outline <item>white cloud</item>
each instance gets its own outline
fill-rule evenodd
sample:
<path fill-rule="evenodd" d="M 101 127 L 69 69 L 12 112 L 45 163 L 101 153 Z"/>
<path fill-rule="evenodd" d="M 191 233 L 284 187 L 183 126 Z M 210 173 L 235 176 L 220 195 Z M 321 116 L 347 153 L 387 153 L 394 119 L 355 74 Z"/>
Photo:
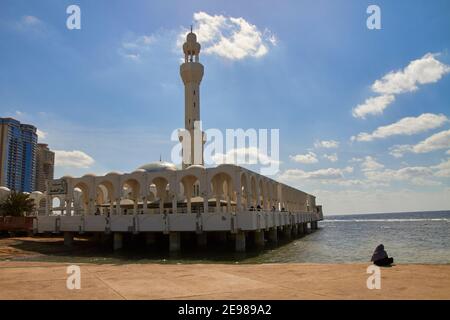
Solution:
<path fill-rule="evenodd" d="M 37 129 L 38 140 L 39 139 L 41 140 L 44 139 L 47 137 L 47 132 L 45 132 L 39 129 Z"/>
<path fill-rule="evenodd" d="M 82 151 L 75 150 L 73 151 L 55 150 L 55 166 L 64 167 L 84 168 L 88 168 L 94 164 L 95 160 L 91 157 Z"/>
<path fill-rule="evenodd" d="M 328 168 L 311 171 L 307 171 L 296 169 L 286 170 L 278 176 L 279 181 L 298 187 L 301 189 L 306 186 L 310 187 L 318 184 L 329 187 L 343 187 L 345 188 L 357 186 L 361 188 L 374 188 L 382 186 L 384 187 L 388 185 L 386 182 L 380 181 L 370 181 L 366 179 L 355 179 L 350 177 L 354 171 L 353 167 L 349 166 L 344 168 Z"/>
<path fill-rule="evenodd" d="M 412 181 L 413 179 L 422 178 L 422 179 L 432 177 L 433 175 L 433 170 L 429 167 L 405 167 L 397 170 L 391 169 L 386 169 L 381 171 L 371 170 L 365 172 L 366 177 L 370 180 L 387 182 L 392 181 Z"/>
<path fill-rule="evenodd" d="M 442 183 L 438 181 L 428 179 L 420 177 L 416 177 L 418 178 L 412 178 L 411 181 L 412 184 L 418 186 L 427 187 L 442 186 Z"/>
<path fill-rule="evenodd" d="M 435 134 L 422 141 L 415 145 L 396 145 L 390 148 L 390 154 L 397 158 L 401 157 L 408 152 L 420 154 L 421 153 L 426 153 L 438 150 L 450 148 L 450 130 L 446 130 Z"/>
<path fill-rule="evenodd" d="M 377 93 L 385 95 L 388 94 L 399 94 L 414 91 L 418 89 L 418 85 L 420 85 L 437 82 L 446 74 L 450 72 L 450 67 L 435 59 L 437 54 L 428 53 L 420 59 L 418 59 L 413 61 L 403 70 L 388 73 L 381 79 L 376 81 L 372 86 L 372 90 Z"/>
<path fill-rule="evenodd" d="M 38 35 L 45 31 L 45 32 L 49 32 L 49 31 L 46 27 L 45 23 L 37 17 L 35 16 L 30 15 L 26 15 L 24 16 L 23 16 L 12 24 L 12 26 L 16 31 L 29 33 L 30 34 Z"/>
<path fill-rule="evenodd" d="M 352 113 L 355 118 L 364 118 L 368 115 L 373 115 L 382 114 L 385 108 L 395 101 L 395 95 L 415 91 L 422 85 L 437 82 L 445 75 L 450 72 L 450 66 L 444 64 L 436 59 L 437 54 L 428 53 L 421 58 L 410 62 L 408 66 L 402 70 L 390 72 L 380 79 L 375 81 L 371 87 L 373 92 L 379 94 L 379 96 L 367 99 L 364 103 L 354 108 Z"/>
<path fill-rule="evenodd" d="M 450 159 L 446 159 L 448 160 L 442 162 L 438 165 L 431 167 L 436 170 L 435 175 L 435 176 L 445 178 L 450 178 Z"/>
<path fill-rule="evenodd" d="M 193 16 L 195 26 L 194 31 L 198 35 L 198 40 L 202 46 L 202 52 L 206 54 L 215 54 L 223 58 L 231 60 L 238 60 L 250 57 L 257 58 L 261 57 L 267 54 L 270 47 L 277 44 L 277 38 L 266 28 L 263 32 L 256 26 L 250 23 L 243 18 L 228 17 L 221 15 L 210 15 L 204 12 L 196 12 Z M 187 29 L 183 29 L 178 38 L 177 43 L 180 47 L 185 40 Z"/>
<path fill-rule="evenodd" d="M 143 35 L 135 38 L 130 41 L 125 41 L 122 43 L 122 47 L 128 49 L 136 49 L 147 48 L 151 45 L 156 41 L 156 37 L 153 35 Z"/>
<path fill-rule="evenodd" d="M 272 164 L 280 164 L 280 161 L 272 158 L 266 154 L 261 152 L 257 147 L 250 147 L 248 148 L 237 148 L 230 150 L 225 154 L 221 153 L 215 153 L 212 157 L 212 159 L 216 165 L 227 163 L 225 164 L 234 164 L 238 165 L 249 164 L 261 164 L 265 165 Z"/>
<path fill-rule="evenodd" d="M 389 148 L 389 154 L 396 158 L 400 158 L 403 157 L 404 154 L 408 152 L 411 152 L 412 146 L 410 145 L 395 145 Z"/>
<path fill-rule="evenodd" d="M 376 161 L 373 157 L 369 156 L 366 156 L 364 160 L 361 164 L 361 170 L 365 172 L 370 171 L 378 170 L 384 168 L 384 165 Z"/>
<path fill-rule="evenodd" d="M 358 187 L 354 189 L 338 190 L 324 190 L 320 189 L 312 190 L 311 193 L 317 196 L 317 203 L 323 204 L 324 212 L 326 215 L 339 214 L 355 214 L 385 212 L 408 212 L 417 211 L 446 210 L 450 210 L 450 201 L 449 199 L 450 189 L 443 188 L 438 191 L 418 191 L 405 189 L 397 190 L 386 190 L 386 188 L 373 188 L 365 190 Z"/>
<path fill-rule="evenodd" d="M 290 156 L 290 159 L 296 162 L 304 164 L 310 164 L 317 163 L 318 161 L 317 156 L 316 154 L 312 152 L 308 152 L 307 154 L 301 154 L 293 156 Z"/>
<path fill-rule="evenodd" d="M 122 42 L 121 46 L 119 49 L 119 54 L 128 59 L 135 61 L 140 61 L 142 54 L 149 51 L 151 47 L 157 40 L 156 35 L 143 35 L 139 36 L 134 36 Z"/>
<path fill-rule="evenodd" d="M 338 161 L 338 157 L 337 153 L 333 153 L 335 154 L 324 154 L 323 157 L 324 158 L 332 162 L 336 162 Z"/>
<path fill-rule="evenodd" d="M 443 161 L 438 165 L 424 166 L 408 166 L 397 169 L 386 169 L 384 165 L 378 162 L 372 156 L 366 156 L 360 165 L 363 176 L 362 178 L 352 178 L 353 167 L 320 169 L 313 171 L 306 171 L 298 169 L 293 169 L 287 170 L 278 176 L 281 181 L 301 188 L 306 185 L 310 187 L 320 185 L 328 188 L 343 187 L 347 188 L 356 187 L 373 190 L 380 187 L 389 188 L 392 182 L 397 182 L 414 186 L 425 187 L 434 187 L 443 185 L 442 179 L 450 178 L 450 159 Z"/>
<path fill-rule="evenodd" d="M 30 15 L 27 15 L 22 17 L 20 22 L 22 25 L 33 26 L 41 23 L 41 20 L 38 18 L 34 16 Z"/>
<path fill-rule="evenodd" d="M 381 182 L 400 181 L 406 181 L 414 185 L 421 186 L 438 186 L 443 184 L 441 182 L 433 179 L 440 178 L 446 178 L 450 177 L 450 159 L 449 159 L 434 166 L 425 166 L 405 167 L 398 169 L 391 169 L 377 170 L 384 168 L 382 167 L 376 168 L 376 166 L 371 170 L 363 170 L 368 180 Z"/>
<path fill-rule="evenodd" d="M 314 143 L 314 147 L 317 148 L 327 148 L 325 149 L 338 148 L 339 146 L 339 142 L 334 140 L 323 140 L 321 141 L 317 141 Z"/>
<path fill-rule="evenodd" d="M 298 169 L 289 169 L 284 172 L 279 176 L 280 180 L 290 183 L 300 183 L 306 180 L 321 180 L 326 179 L 324 180 L 340 179 L 344 178 L 345 174 L 353 172 L 353 167 L 347 167 L 345 168 L 331 168 L 321 169 L 313 171 L 306 171 Z"/>
<path fill-rule="evenodd" d="M 411 135 L 427 131 L 433 129 L 437 128 L 448 122 L 448 118 L 445 115 L 441 114 L 438 115 L 429 113 L 425 113 L 417 117 L 407 117 L 402 119 L 395 123 L 386 126 L 382 126 L 378 128 L 372 133 L 367 133 L 363 132 L 351 138 L 352 142 L 354 140 L 364 142 L 372 141 L 376 139 L 381 139 L 396 135 Z"/>
<path fill-rule="evenodd" d="M 395 101 L 395 96 L 391 95 L 380 95 L 382 96 L 373 97 L 366 99 L 364 103 L 359 105 L 353 109 L 352 113 L 353 117 L 365 119 L 367 115 L 373 115 L 382 114 L 385 108 L 390 104 Z"/>

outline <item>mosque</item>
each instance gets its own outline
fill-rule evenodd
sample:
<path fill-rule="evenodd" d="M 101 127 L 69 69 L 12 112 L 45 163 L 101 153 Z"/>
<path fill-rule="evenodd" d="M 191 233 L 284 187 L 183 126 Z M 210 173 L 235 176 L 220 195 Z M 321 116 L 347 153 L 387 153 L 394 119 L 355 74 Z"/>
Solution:
<path fill-rule="evenodd" d="M 35 233 L 64 233 L 65 244 L 70 246 L 76 234 L 93 233 L 112 237 L 114 249 L 122 249 L 124 236 L 142 234 L 148 243 L 154 243 L 157 237 L 169 237 L 169 251 L 179 251 L 182 246 L 182 235 L 188 234 L 196 239 L 198 246 L 207 246 L 209 239 L 220 239 L 224 241 L 234 241 L 236 251 L 245 251 L 248 242 L 262 247 L 266 240 L 277 242 L 278 236 L 290 238 L 317 228 L 318 222 L 323 219 L 322 207 L 317 205 L 314 196 L 291 187 L 237 165 L 223 164 L 216 167 L 204 167 L 203 162 L 203 145 L 206 139 L 202 131 L 200 143 L 184 140 L 186 136 L 198 134 L 196 124 L 200 119 L 200 85 L 205 68 L 199 61 L 200 45 L 191 29 L 182 48 L 186 59 L 179 68 L 185 89 L 185 130 L 179 134 L 182 147 L 183 165 L 181 169 L 171 163 L 162 161 L 145 164 L 130 173 L 111 172 L 101 176 L 90 174 L 79 177 L 66 176 L 47 182 L 47 193 L 32 192 L 31 196 L 38 205 L 33 228 Z"/>

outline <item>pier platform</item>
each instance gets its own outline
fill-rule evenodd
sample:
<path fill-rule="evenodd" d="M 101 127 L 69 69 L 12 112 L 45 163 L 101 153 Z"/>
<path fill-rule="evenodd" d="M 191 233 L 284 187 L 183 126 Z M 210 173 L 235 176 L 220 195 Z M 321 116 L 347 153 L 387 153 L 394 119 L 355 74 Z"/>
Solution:
<path fill-rule="evenodd" d="M 42 233 L 64 233 L 65 244 L 71 245 L 75 234 L 94 233 L 113 234 L 113 243 L 114 249 L 121 249 L 123 235 L 127 233 L 134 234 L 147 233 L 151 236 L 160 233 L 169 235 L 169 251 L 180 251 L 181 241 L 180 233 L 187 232 L 198 234 L 198 241 L 200 245 L 206 246 L 208 232 L 220 232 L 232 234 L 236 245 L 236 251 L 242 252 L 246 250 L 246 235 L 249 231 L 254 233 L 254 240 L 257 245 L 263 246 L 265 239 L 264 232 L 266 230 L 270 241 L 276 242 L 278 230 L 282 231 L 285 236 L 289 238 L 298 234 L 306 233 L 311 229 L 316 229 L 322 216 L 314 213 L 290 212 L 244 211 L 236 213 L 194 213 L 160 214 L 113 215 L 109 216 L 99 215 L 75 215 L 71 216 L 57 215 L 40 216 L 36 217 L 33 223 L 33 232 L 37 234 Z"/>

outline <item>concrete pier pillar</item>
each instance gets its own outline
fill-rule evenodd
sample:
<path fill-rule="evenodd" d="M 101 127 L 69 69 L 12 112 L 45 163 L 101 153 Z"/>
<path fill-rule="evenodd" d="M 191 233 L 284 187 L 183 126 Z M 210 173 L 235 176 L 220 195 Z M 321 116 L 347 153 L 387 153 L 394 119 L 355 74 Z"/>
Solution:
<path fill-rule="evenodd" d="M 123 234 L 121 233 L 116 232 L 113 236 L 113 248 L 114 250 L 118 250 L 122 248 L 123 246 Z"/>
<path fill-rule="evenodd" d="M 175 252 L 180 251 L 181 244 L 181 240 L 180 233 L 178 232 L 170 232 L 169 235 L 169 251 L 171 252 Z"/>
<path fill-rule="evenodd" d="M 264 231 L 260 230 L 262 231 L 255 231 L 254 234 L 254 242 L 257 247 L 264 247 L 265 243 L 264 236 Z"/>
<path fill-rule="evenodd" d="M 99 232 L 95 232 L 93 236 L 93 240 L 97 242 L 101 242 L 102 235 L 103 234 Z"/>
<path fill-rule="evenodd" d="M 225 244 L 227 241 L 227 233 L 225 232 L 219 232 L 218 235 L 218 240 L 221 244 Z"/>
<path fill-rule="evenodd" d="M 274 227 L 269 230 L 269 240 L 274 243 L 277 243 L 278 241 L 278 236 L 277 227 Z"/>
<path fill-rule="evenodd" d="M 303 226 L 304 234 L 308 234 L 309 232 L 308 227 L 308 223 L 304 223 Z"/>
<path fill-rule="evenodd" d="M 202 232 L 204 233 L 197 234 L 197 244 L 199 247 L 206 248 L 207 246 L 207 234 L 206 232 Z"/>
<path fill-rule="evenodd" d="M 235 251 L 238 252 L 245 252 L 246 250 L 246 236 L 245 232 L 241 231 L 239 231 L 235 236 Z"/>
<path fill-rule="evenodd" d="M 305 231 L 305 224 L 303 223 L 301 223 L 298 225 L 299 229 L 299 234 L 303 235 L 303 234 L 307 233 Z"/>
<path fill-rule="evenodd" d="M 146 233 L 145 239 L 146 241 L 146 245 L 152 245 L 156 243 L 156 235 L 153 233 L 152 233 L 148 232 L 150 233 Z"/>
<path fill-rule="evenodd" d="M 106 244 L 111 238 L 110 239 L 110 234 L 101 233 L 103 234 L 101 234 L 101 238 L 100 240 L 101 244 Z"/>
<path fill-rule="evenodd" d="M 64 232 L 64 245 L 69 247 L 73 245 L 74 237 L 74 233 L 72 232 Z"/>
<path fill-rule="evenodd" d="M 285 225 L 283 230 L 283 234 L 286 239 L 291 239 L 291 236 L 292 230 L 291 226 L 287 225 Z"/>
<path fill-rule="evenodd" d="M 294 224 L 292 227 L 292 235 L 293 237 L 297 237 L 298 235 L 298 224 Z"/>

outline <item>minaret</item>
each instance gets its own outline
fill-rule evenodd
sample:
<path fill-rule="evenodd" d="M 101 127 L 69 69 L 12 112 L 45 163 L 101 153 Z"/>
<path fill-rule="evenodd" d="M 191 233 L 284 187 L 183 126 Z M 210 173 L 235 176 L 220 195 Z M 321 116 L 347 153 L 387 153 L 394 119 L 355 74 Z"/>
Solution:
<path fill-rule="evenodd" d="M 185 61 L 180 67 L 180 74 L 185 87 L 185 130 L 189 132 L 190 140 L 190 157 L 186 153 L 186 158 L 183 162 L 183 168 L 193 164 L 198 164 L 203 165 L 203 145 L 205 141 L 205 134 L 201 131 L 200 114 L 200 85 L 204 72 L 204 67 L 199 61 L 200 45 L 197 41 L 196 34 L 193 33 L 191 28 L 191 32 L 187 34 L 186 41 L 183 45 L 183 50 L 185 57 Z M 183 155 L 185 154 L 187 146 L 186 144 L 188 141 L 181 139 L 183 147 Z"/>

